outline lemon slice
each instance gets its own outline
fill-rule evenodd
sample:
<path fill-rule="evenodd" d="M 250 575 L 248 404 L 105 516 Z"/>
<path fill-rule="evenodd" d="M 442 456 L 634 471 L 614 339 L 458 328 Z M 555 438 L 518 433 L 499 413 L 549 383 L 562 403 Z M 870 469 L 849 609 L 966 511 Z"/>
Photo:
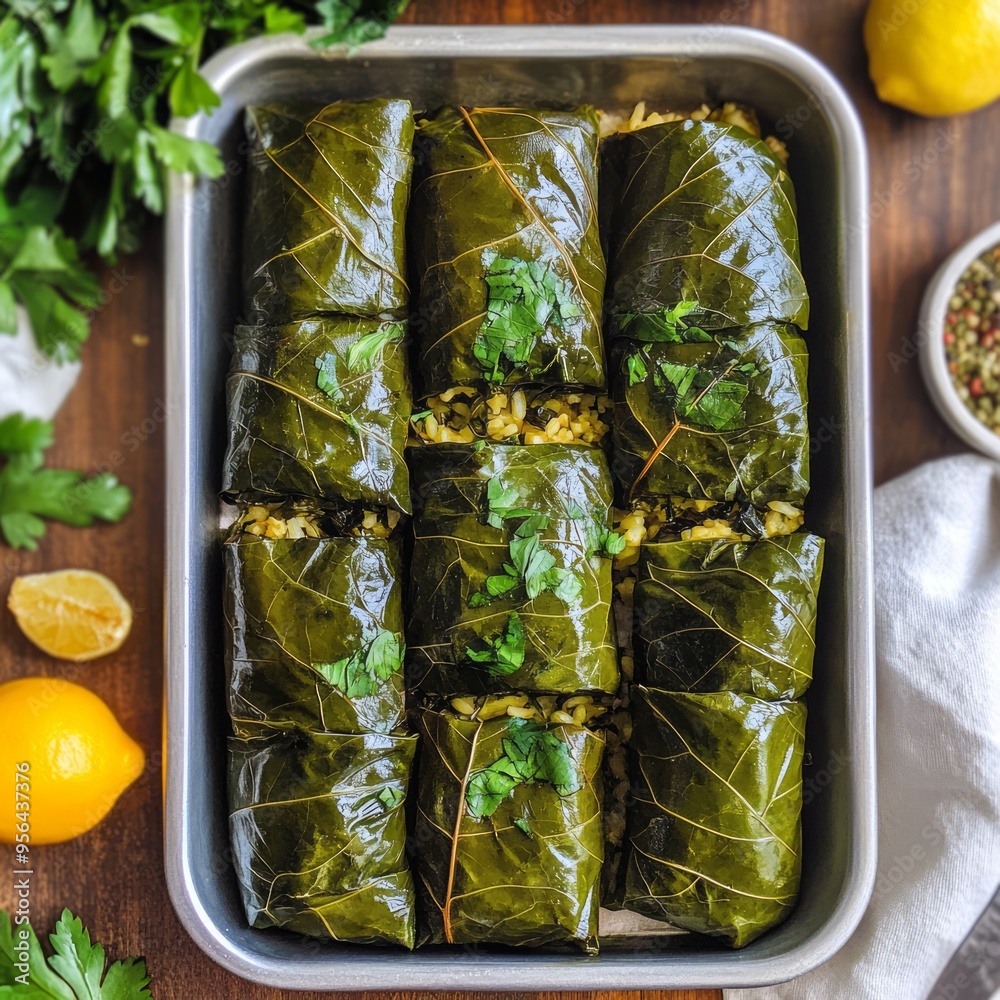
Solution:
<path fill-rule="evenodd" d="M 64 570 L 50 573 L 26 575 L 14 580 L 8 598 L 8 606 L 24 634 L 43 651 L 55 657 L 78 662 L 93 659 L 117 650 L 128 635 L 132 622 L 132 609 L 115 584 L 102 574 L 87 570 Z"/>

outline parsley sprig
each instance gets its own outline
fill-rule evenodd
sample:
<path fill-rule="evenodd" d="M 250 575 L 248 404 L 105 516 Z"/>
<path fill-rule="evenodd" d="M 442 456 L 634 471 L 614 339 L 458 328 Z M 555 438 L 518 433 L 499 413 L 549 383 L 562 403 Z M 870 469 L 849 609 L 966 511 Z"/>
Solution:
<path fill-rule="evenodd" d="M 134 957 L 117 961 L 107 967 L 105 950 L 98 942 L 92 942 L 80 919 L 65 908 L 49 938 L 54 953 L 46 957 L 30 923 L 13 927 L 9 913 L 0 910 L 0 999 L 48 1000 L 151 1000 L 145 961 Z M 22 950 L 22 941 L 27 942 L 27 950 Z"/>
<path fill-rule="evenodd" d="M 479 818 L 487 818 L 493 815 L 501 803 L 520 784 L 550 783 L 561 797 L 579 791 L 582 786 L 566 743 L 560 739 L 554 729 L 532 720 L 514 718 L 509 722 L 507 735 L 502 741 L 503 755 L 487 767 L 474 772 L 471 776 L 466 791 L 466 804 L 470 815 Z M 519 824 L 523 832 L 529 833 Z"/>
<path fill-rule="evenodd" d="M 45 531 L 44 517 L 76 526 L 88 526 L 96 519 L 116 522 L 128 511 L 131 504 L 131 492 L 112 475 L 104 473 L 88 478 L 78 471 L 43 468 L 43 452 L 52 444 L 52 423 L 14 414 L 0 420 L 0 531 L 10 546 L 34 550 Z"/>

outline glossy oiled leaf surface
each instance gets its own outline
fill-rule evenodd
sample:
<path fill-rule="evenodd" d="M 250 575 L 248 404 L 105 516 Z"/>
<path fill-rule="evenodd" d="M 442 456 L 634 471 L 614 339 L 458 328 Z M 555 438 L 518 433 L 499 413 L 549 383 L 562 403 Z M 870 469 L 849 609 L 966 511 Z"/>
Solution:
<path fill-rule="evenodd" d="M 555 445 L 466 447 L 456 444 L 410 450 L 414 484 L 414 541 L 409 589 L 408 676 L 411 685 L 438 693 L 464 693 L 504 689 L 563 692 L 591 689 L 613 692 L 618 684 L 618 665 L 611 624 L 611 560 L 593 551 L 599 529 L 607 527 L 611 488 L 605 457 L 599 450 Z M 508 591 L 490 596 L 488 581 L 504 578 L 526 517 L 510 517 L 495 525 L 488 523 L 490 481 L 514 511 L 528 510 L 548 518 L 538 535 L 535 557 L 553 559 L 552 572 L 561 575 L 564 586 L 548 586 L 531 598 L 524 579 L 512 580 Z M 512 651 L 514 656 L 497 655 L 500 649 Z"/>
<path fill-rule="evenodd" d="M 247 112 L 249 191 L 245 230 L 244 287 L 247 311 L 254 323 L 275 325 L 321 313 L 401 317 L 407 312 L 408 290 L 405 274 L 405 219 L 410 190 L 414 126 L 409 100 L 338 101 L 313 114 L 298 108 L 251 107 Z"/>
<path fill-rule="evenodd" d="M 596 188 L 598 124 L 593 108 L 582 107 L 574 111 L 504 108 L 444 109 L 417 131 L 410 251 L 419 286 L 421 391 L 429 394 L 491 376 L 500 382 L 580 383 L 602 388 L 606 383 L 601 324 L 605 269 L 598 228 Z M 510 358 L 502 360 L 498 371 L 484 338 L 508 336 Z"/>
<path fill-rule="evenodd" d="M 759 505 L 774 500 L 801 501 L 808 491 L 810 445 L 807 418 L 807 350 L 804 342 L 791 326 L 762 325 L 743 331 L 720 331 L 706 342 L 629 344 L 621 346 L 616 383 L 614 422 L 616 480 L 621 490 L 636 497 L 680 496 L 718 500 L 748 500 Z"/>
<path fill-rule="evenodd" d="M 603 856 L 601 762 L 605 743 L 599 735 L 575 726 L 543 725 L 505 717 L 484 722 L 459 720 L 427 709 L 420 716 L 422 742 L 415 841 L 418 884 L 422 889 L 424 929 L 420 937 L 436 943 L 495 944 L 534 947 L 574 946 L 589 952 L 597 952 L 598 886 Z"/>
<path fill-rule="evenodd" d="M 694 316 L 702 327 L 716 329 L 776 320 L 808 327 L 808 296 L 800 268 L 798 233 L 793 186 L 786 170 L 764 143 L 734 125 L 686 120 L 661 124 L 609 138 L 607 154 L 622 174 L 610 224 L 611 298 L 615 313 L 655 313 L 684 301 L 698 301 L 699 307 Z"/>
<path fill-rule="evenodd" d="M 626 878 L 625 907 L 689 930 L 720 937 L 733 947 L 742 947 L 789 916 L 797 898 L 801 866 L 802 770 L 806 708 L 801 702 L 770 702 L 734 693 L 687 694 L 638 687 L 633 690 L 633 800 L 628 817 L 629 857 Z"/>
<path fill-rule="evenodd" d="M 227 385 L 229 445 L 225 461 L 223 488 L 229 495 L 301 495 L 389 506 L 405 512 L 410 510 L 409 483 L 404 451 L 412 402 L 406 360 L 405 325 L 364 319 L 319 318 L 276 327 L 238 327 Z"/>
<path fill-rule="evenodd" d="M 722 540 L 655 543 L 642 546 L 635 589 L 634 632 L 637 680 L 652 687 L 693 692 L 735 691 L 766 699 L 797 698 L 804 694 L 812 679 L 817 597 L 823 565 L 824 540 L 806 532 L 743 543 Z"/>
<path fill-rule="evenodd" d="M 361 943 L 401 945 L 410 948 L 414 943 L 414 888 L 405 853 L 405 820 L 403 806 L 417 740 L 417 736 L 343 735 L 246 727 L 246 736 L 230 738 L 230 829 L 234 863 L 251 927 L 278 927 L 317 937 Z"/>
<path fill-rule="evenodd" d="M 369 538 L 267 539 L 244 534 L 223 544 L 226 579 L 224 606 L 227 626 L 228 707 L 237 733 L 247 724 L 266 723 L 277 728 L 294 726 L 336 732 L 390 732 L 402 724 L 404 703 L 401 651 L 385 640 L 388 632 L 399 648 L 403 637 L 401 557 L 396 542 Z M 377 664 L 368 656 L 374 643 L 375 651 L 390 647 Z"/>

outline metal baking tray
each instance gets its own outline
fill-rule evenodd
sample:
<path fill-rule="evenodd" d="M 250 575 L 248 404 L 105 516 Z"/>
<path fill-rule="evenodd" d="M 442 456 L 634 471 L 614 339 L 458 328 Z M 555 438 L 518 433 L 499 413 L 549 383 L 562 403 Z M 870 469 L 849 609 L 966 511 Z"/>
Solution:
<path fill-rule="evenodd" d="M 167 225 L 167 328 L 168 445 L 166 875 L 174 906 L 186 929 L 213 959 L 243 977 L 286 989 L 341 990 L 455 989 L 568 990 L 749 986 L 783 981 L 816 967 L 838 950 L 858 924 L 870 896 L 875 866 L 874 695 L 872 640 L 868 335 L 867 178 L 863 134 L 852 105 L 830 73 L 806 52 L 772 35 L 735 26 L 397 27 L 356 54 L 318 53 L 302 40 L 284 35 L 250 42 L 217 54 L 203 70 L 223 101 L 210 116 L 198 115 L 174 126 L 185 134 L 221 145 L 227 171 L 219 181 L 173 178 Z M 689 107 L 704 100 L 738 99 L 756 106 L 766 126 L 788 142 L 798 199 L 804 267 L 812 296 L 810 373 L 813 481 L 806 523 L 829 540 L 821 598 L 815 683 L 810 692 L 804 823 L 804 872 L 800 904 L 786 923 L 738 953 L 666 927 L 606 914 L 601 929 L 613 931 L 597 957 L 470 949 L 389 950 L 322 944 L 279 931 L 247 928 L 229 858 L 225 778 L 225 734 L 218 498 L 224 436 L 224 378 L 239 301 L 243 153 L 242 108 L 250 103 L 297 99 L 321 101 L 378 96 L 408 96 L 418 108 L 450 102 L 496 105 L 588 102 L 615 111 L 646 98 L 652 106 Z"/>

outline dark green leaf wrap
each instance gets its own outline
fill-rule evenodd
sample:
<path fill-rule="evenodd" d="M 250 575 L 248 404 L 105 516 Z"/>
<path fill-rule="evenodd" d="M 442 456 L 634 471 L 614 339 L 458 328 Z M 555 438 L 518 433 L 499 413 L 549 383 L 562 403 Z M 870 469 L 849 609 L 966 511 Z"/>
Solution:
<path fill-rule="evenodd" d="M 415 841 L 418 882 L 425 905 L 421 908 L 427 927 L 421 936 L 434 943 L 491 944 L 536 947 L 574 946 L 593 954 L 598 950 L 598 890 L 603 852 L 601 762 L 605 743 L 601 736 L 580 727 L 535 723 L 504 717 L 486 721 L 464 721 L 427 709 L 419 716 L 422 740 Z M 510 779 L 498 781 L 494 797 L 482 794 L 492 778 L 510 773 Z"/>
<path fill-rule="evenodd" d="M 268 731 L 268 727 L 247 728 L 247 736 L 230 738 L 230 828 L 234 862 L 249 922 L 254 928 L 279 927 L 313 936 L 357 943 L 414 946 L 414 883 L 405 856 L 405 820 L 403 806 L 418 737 Z"/>
<path fill-rule="evenodd" d="M 636 678 L 644 684 L 669 690 L 698 692 L 733 691 L 771 700 L 801 697 L 811 682 L 815 643 L 816 603 L 823 563 L 824 541 L 817 536 L 802 532 L 787 536 L 750 542 L 708 541 L 683 541 L 642 545 L 635 589 L 635 626 Z"/>
<path fill-rule="evenodd" d="M 527 381 L 551 384 L 577 383 L 598 388 L 606 387 L 601 321 L 605 273 L 598 223 L 596 189 L 599 127 L 595 111 L 589 105 L 575 110 L 445 108 L 418 129 L 412 212 L 411 255 L 418 282 L 420 371 L 423 392 L 429 394 L 491 377 L 498 383 Z M 531 297 L 522 324 L 497 305 L 492 317 L 488 274 L 505 261 L 534 269 L 534 278 L 543 284 L 545 308 Z M 504 359 L 497 373 L 477 356 L 477 341 L 487 328 L 502 328 L 518 341 L 519 363 Z"/>
<path fill-rule="evenodd" d="M 807 350 L 804 342 L 792 326 L 761 325 L 744 331 L 721 331 L 705 342 L 624 344 L 619 356 L 614 417 L 615 475 L 622 492 L 638 498 L 679 496 L 716 500 L 743 500 L 762 505 L 773 500 L 801 502 L 808 492 L 810 444 L 807 417 Z M 647 472 L 641 473 L 655 453 Z"/>
<path fill-rule="evenodd" d="M 402 654 L 403 619 L 400 552 L 397 542 L 372 538 L 266 539 L 243 534 L 223 544 L 226 579 L 225 610 L 227 629 L 228 706 L 236 731 L 262 723 L 281 728 L 297 727 L 338 732 L 390 732 L 402 724 L 404 708 Z M 374 663 L 374 653 L 388 652 Z"/>
<path fill-rule="evenodd" d="M 785 167 L 761 141 L 734 125 L 686 120 L 659 124 L 608 139 L 606 154 L 624 165 L 620 194 L 612 214 L 610 248 L 611 271 L 610 294 L 615 314 L 655 314 L 685 301 L 699 304 L 689 318 L 705 329 L 736 327 L 767 321 L 794 323 L 804 330 L 808 325 L 808 297 L 800 266 L 794 190 Z M 626 327 L 621 333 L 636 335 Z"/>
<path fill-rule="evenodd" d="M 664 920 L 685 929 L 720 937 L 733 947 L 742 947 L 786 918 L 797 899 L 801 865 L 802 770 L 806 708 L 801 702 L 770 702 L 730 692 L 700 694 L 674 693 L 640 687 L 633 690 L 633 801 L 629 815 L 630 850 L 626 878 L 625 907 L 649 917 Z"/>
<path fill-rule="evenodd" d="M 402 317 L 407 313 L 408 290 L 405 274 L 405 219 L 410 190 L 414 125 L 409 100 L 336 101 L 314 114 L 298 108 L 251 107 L 247 111 L 246 125 L 249 142 L 249 196 L 245 232 L 244 277 L 245 308 L 255 324 L 275 325 L 321 313 Z"/>
<path fill-rule="evenodd" d="M 619 675 L 611 618 L 611 560 L 596 551 L 597 539 L 608 523 L 611 488 L 605 457 L 599 449 L 558 445 L 490 446 L 437 445 L 411 451 L 414 485 L 414 548 L 411 562 L 408 669 L 409 683 L 426 691 L 451 694 L 511 689 L 568 693 L 586 689 L 615 692 Z M 497 596 L 488 598 L 488 580 L 503 576 L 523 517 L 512 517 L 495 526 L 487 522 L 489 510 L 488 485 L 491 480 L 508 493 L 512 510 L 534 512 L 550 519 L 539 533 L 538 549 L 554 558 L 553 571 L 566 577 L 576 593 L 549 587 L 530 598 L 524 582 Z M 514 661 L 490 662 L 489 653 L 517 630 Z"/>
<path fill-rule="evenodd" d="M 410 511 L 409 480 L 404 451 L 412 403 L 406 356 L 405 325 L 366 319 L 318 318 L 271 328 L 238 326 L 227 387 L 229 442 L 224 468 L 223 490 L 231 496 L 296 495 L 353 501 Z"/>

